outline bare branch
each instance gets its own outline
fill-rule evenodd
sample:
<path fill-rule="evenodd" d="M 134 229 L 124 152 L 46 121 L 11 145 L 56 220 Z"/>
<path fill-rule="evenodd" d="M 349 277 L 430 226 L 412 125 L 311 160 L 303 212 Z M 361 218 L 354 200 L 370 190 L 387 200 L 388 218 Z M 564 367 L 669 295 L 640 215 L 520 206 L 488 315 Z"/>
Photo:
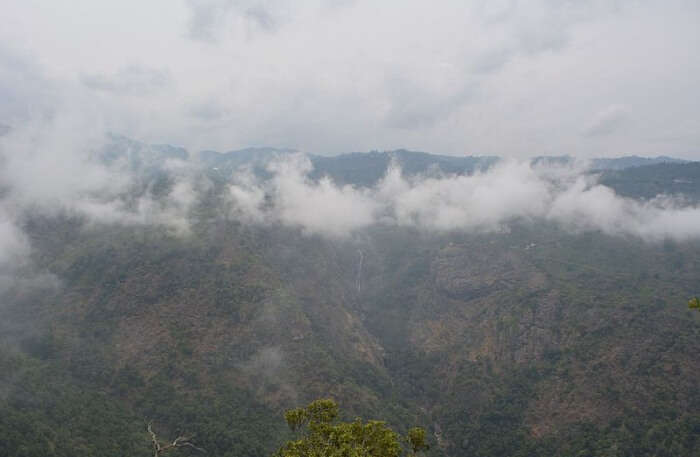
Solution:
<path fill-rule="evenodd" d="M 182 446 L 187 446 L 193 448 L 198 451 L 201 452 L 206 452 L 205 449 L 198 447 L 194 445 L 190 442 L 185 442 L 180 445 Z"/>
<path fill-rule="evenodd" d="M 155 433 L 153 432 L 152 427 L 152 421 L 149 421 L 147 428 L 148 431 L 151 436 L 152 441 L 154 449 L 154 457 L 158 457 L 161 450 L 161 446 L 159 442 Z"/>
<path fill-rule="evenodd" d="M 190 447 L 200 452 L 207 452 L 202 448 L 198 447 L 191 442 L 195 435 L 189 436 L 179 436 L 171 443 L 161 444 L 152 428 L 152 421 L 150 421 L 147 426 L 147 430 L 151 437 L 153 443 L 154 453 L 154 457 L 159 457 L 160 453 L 181 447 Z"/>

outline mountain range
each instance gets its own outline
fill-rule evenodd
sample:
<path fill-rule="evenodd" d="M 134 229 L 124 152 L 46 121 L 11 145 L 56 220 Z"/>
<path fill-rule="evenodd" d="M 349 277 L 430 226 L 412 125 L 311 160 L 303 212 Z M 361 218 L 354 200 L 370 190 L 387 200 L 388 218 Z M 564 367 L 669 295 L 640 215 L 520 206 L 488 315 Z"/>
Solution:
<path fill-rule="evenodd" d="M 0 297 L 0 456 L 151 456 L 148 422 L 165 439 L 188 433 L 211 456 L 266 456 L 289 437 L 281 412 L 317 398 L 334 397 L 348 415 L 385 420 L 399 431 L 418 424 L 429 432 L 430 456 L 700 456 L 700 314 L 687 309 L 687 299 L 698 294 L 700 243 L 690 219 L 700 200 L 700 163 L 667 158 L 596 159 L 570 176 L 580 166 L 571 157 L 537 158 L 517 169 L 547 193 L 548 210 L 523 213 L 521 199 L 503 218 L 463 222 L 459 213 L 446 225 L 435 220 L 462 207 L 452 201 L 470 190 L 479 196 L 464 214 L 491 218 L 492 195 L 506 194 L 511 175 L 482 191 L 504 160 L 494 157 L 451 157 L 404 150 L 307 157 L 302 174 L 283 175 L 291 149 L 253 148 L 227 152 L 204 151 L 196 155 L 170 145 L 148 145 L 115 135 L 108 146 L 94 152 L 95 162 L 133 177 L 129 188 L 118 195 L 121 210 L 135 215 L 145 200 L 164 217 L 151 222 L 106 221 L 72 209 L 48 211 L 30 208 L 20 222 L 32 249 L 25 264 L 4 273 Z M 607 209 L 565 219 L 561 205 L 589 195 L 585 192 L 602 192 L 625 214 L 609 223 L 598 222 Z M 359 225 L 361 210 L 333 232 L 318 228 L 389 193 L 393 168 L 399 169 L 408 190 L 389 200 L 369 222 Z M 290 200 L 300 188 L 335 198 L 329 205 L 345 205 L 340 213 L 325 213 L 325 199 L 308 209 Z M 421 190 L 446 183 L 426 199 L 428 206 L 403 217 L 400 209 Z M 259 195 L 254 211 L 245 213 L 243 195 Z M 167 224 L 176 214 L 187 222 L 183 230 Z M 298 215 L 306 211 L 322 214 L 309 222 Z M 195 197 L 179 198 L 185 182 Z M 444 212 L 419 213 L 450 204 Z M 691 229 L 676 235 L 674 223 Z M 667 220 L 649 219 L 675 210 Z M 575 195 L 576 182 L 588 186 Z M 91 194 L 90 202 L 108 198 Z M 620 227 L 628 218 L 633 228 Z"/>

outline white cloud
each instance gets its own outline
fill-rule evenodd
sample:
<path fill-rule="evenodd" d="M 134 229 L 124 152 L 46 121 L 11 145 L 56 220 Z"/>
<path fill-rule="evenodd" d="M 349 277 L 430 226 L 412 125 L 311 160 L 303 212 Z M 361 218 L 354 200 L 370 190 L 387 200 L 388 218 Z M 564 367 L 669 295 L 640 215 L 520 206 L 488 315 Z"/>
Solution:
<path fill-rule="evenodd" d="M 407 226 L 431 232 L 459 231 L 482 232 L 507 231 L 511 222 L 524 220 L 555 222 L 571 232 L 597 231 L 616 236 L 632 236 L 653 242 L 667 238 L 681 240 L 700 238 L 700 208 L 668 196 L 661 196 L 647 202 L 617 196 L 611 188 L 596 183 L 595 177 L 585 174 L 580 162 L 570 165 L 542 164 L 534 166 L 528 161 L 505 160 L 487 171 L 467 176 L 403 176 L 398 166 L 392 165 L 383 179 L 374 188 L 359 188 L 335 185 L 328 177 L 314 183 L 308 177 L 312 165 L 301 156 L 279 159 L 268 168 L 274 174 L 268 181 L 256 179 L 251 173 L 230 188 L 238 217 L 247 222 L 268 224 L 275 223 L 301 228 L 304 232 L 335 237 L 346 236 L 375 224 Z"/>
<path fill-rule="evenodd" d="M 614 133 L 626 124 L 629 116 L 627 111 L 622 106 L 616 105 L 612 105 L 597 113 L 596 115 L 590 124 L 585 129 L 583 133 L 585 136 L 592 137 L 606 136 Z"/>
<path fill-rule="evenodd" d="M 676 198 L 661 195 L 647 203 L 617 196 L 609 187 L 587 183 L 585 179 L 579 177 L 572 186 L 556 196 L 547 215 L 548 218 L 563 224 L 567 228 L 574 231 L 599 230 L 610 235 L 633 235 L 649 241 L 658 241 L 667 238 L 684 240 L 700 238 L 700 207 L 684 204 Z"/>
<path fill-rule="evenodd" d="M 244 215 L 245 219 L 256 221 L 279 222 L 286 225 L 302 228 L 306 233 L 326 235 L 335 237 L 347 235 L 355 230 L 367 227 L 373 223 L 380 205 L 365 189 L 358 189 L 350 185 L 337 186 L 328 178 L 324 178 L 317 182 L 313 182 L 306 176 L 311 169 L 310 161 L 304 156 L 296 154 L 290 157 L 272 162 L 267 169 L 274 174 L 270 182 L 262 183 L 253 180 L 249 174 L 238 175 L 238 183 L 230 186 L 230 192 L 238 208 Z M 272 206 L 266 210 L 271 213 L 264 216 L 264 195 L 270 195 Z"/>
<path fill-rule="evenodd" d="M 245 221 L 260 222 L 264 222 L 265 216 L 263 206 L 265 202 L 266 191 L 259 183 L 251 170 L 248 168 L 240 170 L 234 174 L 233 179 L 234 184 L 229 185 L 229 192 L 234 204 L 234 216 Z"/>
<path fill-rule="evenodd" d="M 134 65 L 130 65 L 121 69 L 114 74 L 110 75 L 100 74 L 88 74 L 81 77 L 82 82 L 90 89 L 112 93 L 119 95 L 135 95 L 140 96 L 149 95 L 169 84 L 171 80 L 169 73 L 165 70 L 161 70 Z"/>
<path fill-rule="evenodd" d="M 386 200 L 394 215 L 396 222 L 400 225 L 414 225 L 428 229 L 447 230 L 499 230 L 510 220 L 522 217 L 530 218 L 541 214 L 549 196 L 547 183 L 538 176 L 529 164 L 507 161 L 494 167 L 490 171 L 469 176 L 453 176 L 419 179 L 408 181 L 401 176 L 398 168 L 392 168 L 378 188 L 379 195 Z"/>
<path fill-rule="evenodd" d="M 120 159 L 108 164 L 100 161 L 97 152 L 105 147 L 108 137 L 94 135 L 100 129 L 93 129 L 93 119 L 77 113 L 72 116 L 54 116 L 41 122 L 31 123 L 14 129 L 0 138 L 0 180 L 5 187 L 4 202 L 12 205 L 17 213 L 30 212 L 53 215 L 67 212 L 86 217 L 89 222 L 113 224 L 162 224 L 184 234 L 188 229 L 188 213 L 197 200 L 199 193 L 210 184 L 190 164 L 176 159 L 165 160 L 162 167 L 173 183 L 166 197 L 156 199 L 151 188 L 140 190 L 142 178 L 139 174 L 148 170 L 132 169 L 133 165 Z"/>

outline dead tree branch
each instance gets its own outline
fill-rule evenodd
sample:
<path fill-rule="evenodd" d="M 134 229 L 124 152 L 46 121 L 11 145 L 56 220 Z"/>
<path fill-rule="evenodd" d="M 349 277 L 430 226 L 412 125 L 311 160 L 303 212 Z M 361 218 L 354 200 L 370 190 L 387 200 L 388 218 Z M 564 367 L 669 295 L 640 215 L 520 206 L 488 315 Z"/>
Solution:
<path fill-rule="evenodd" d="M 151 437 L 154 451 L 154 457 L 159 457 L 161 454 L 176 448 L 185 447 L 189 447 L 201 452 L 207 452 L 202 448 L 198 447 L 191 442 L 195 435 L 189 436 L 180 435 L 174 441 L 163 443 L 158 439 L 152 428 L 152 421 L 150 421 L 147 426 L 147 430 Z"/>

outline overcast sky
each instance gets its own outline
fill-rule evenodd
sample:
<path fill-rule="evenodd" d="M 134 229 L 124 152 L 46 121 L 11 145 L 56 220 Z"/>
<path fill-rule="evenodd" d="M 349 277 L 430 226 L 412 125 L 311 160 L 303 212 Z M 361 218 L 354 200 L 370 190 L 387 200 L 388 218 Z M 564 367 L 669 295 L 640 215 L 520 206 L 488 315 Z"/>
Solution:
<path fill-rule="evenodd" d="M 94 135 L 107 129 L 146 141 L 179 144 L 194 150 L 208 148 L 223 150 L 255 145 L 293 147 L 318 155 L 375 149 L 406 148 L 446 154 L 502 155 L 520 157 L 544 154 L 572 154 L 584 157 L 626 155 L 667 155 L 700 159 L 700 1 L 563 0 L 399 1 L 157 0 L 81 1 L 0 0 L 0 124 L 19 126 L 66 117 L 78 132 Z"/>

